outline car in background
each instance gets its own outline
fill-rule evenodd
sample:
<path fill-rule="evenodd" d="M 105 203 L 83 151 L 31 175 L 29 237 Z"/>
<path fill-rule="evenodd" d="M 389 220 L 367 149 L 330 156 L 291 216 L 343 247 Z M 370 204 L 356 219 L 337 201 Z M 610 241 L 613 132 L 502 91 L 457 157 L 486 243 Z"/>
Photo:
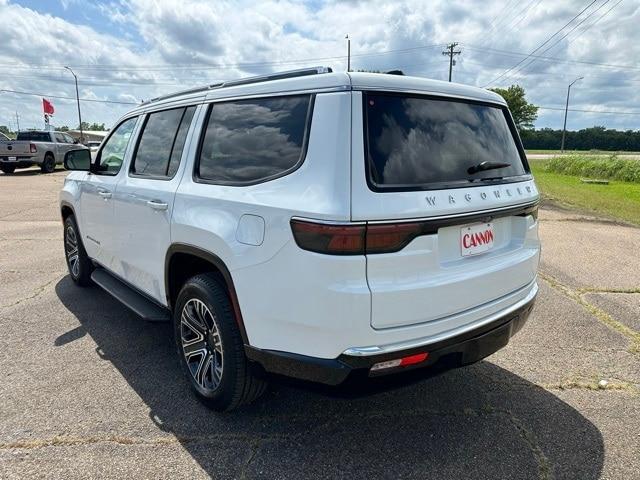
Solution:
<path fill-rule="evenodd" d="M 84 144 L 89 148 L 92 158 L 94 158 L 97 153 L 101 143 L 100 141 L 88 141 Z"/>
<path fill-rule="evenodd" d="M 9 174 L 20 168 L 28 168 L 37 164 L 41 169 L 42 173 L 52 173 L 57 165 L 62 164 L 66 153 L 71 150 L 86 148 L 82 146 L 68 134 L 63 132 L 39 130 L 18 131 L 16 140 L 0 140 L 0 168 L 5 174 Z"/>
<path fill-rule="evenodd" d="M 97 151 L 100 146 L 101 142 L 99 141 L 89 141 L 84 144 L 89 148 L 89 149 L 91 152 L 92 153 L 98 152 Z"/>

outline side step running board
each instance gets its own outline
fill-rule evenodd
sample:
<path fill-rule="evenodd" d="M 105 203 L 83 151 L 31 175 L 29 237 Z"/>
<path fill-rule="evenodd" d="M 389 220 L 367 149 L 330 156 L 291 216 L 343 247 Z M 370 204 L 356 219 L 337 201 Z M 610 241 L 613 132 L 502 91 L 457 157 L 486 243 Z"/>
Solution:
<path fill-rule="evenodd" d="M 151 322 L 166 322 L 170 321 L 170 313 L 168 309 L 157 304 L 136 291 L 118 279 L 102 268 L 97 268 L 92 273 L 91 278 L 95 283 L 138 315 L 144 319 Z"/>

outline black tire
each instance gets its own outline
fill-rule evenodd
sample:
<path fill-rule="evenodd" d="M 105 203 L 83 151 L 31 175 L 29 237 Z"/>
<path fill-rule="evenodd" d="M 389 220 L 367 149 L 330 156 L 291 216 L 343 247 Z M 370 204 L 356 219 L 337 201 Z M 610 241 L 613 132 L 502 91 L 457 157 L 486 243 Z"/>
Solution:
<path fill-rule="evenodd" d="M 15 170 L 16 167 L 14 166 L 2 166 L 1 169 L 5 174 L 12 174 Z"/>
<path fill-rule="evenodd" d="M 55 158 L 50 154 L 46 154 L 43 162 L 41 166 L 41 172 L 44 173 L 53 173 L 55 170 Z"/>
<path fill-rule="evenodd" d="M 211 409 L 218 411 L 229 411 L 258 398 L 266 389 L 266 382 L 253 374 L 244 352 L 243 340 L 235 318 L 227 291 L 213 274 L 201 274 L 189 279 L 182 288 L 177 299 L 174 312 L 174 335 L 181 366 L 198 398 Z M 188 361 L 185 352 L 185 344 L 191 350 Z M 183 322 L 183 312 L 186 318 Z"/>
<path fill-rule="evenodd" d="M 91 284 L 91 273 L 93 269 L 93 265 L 84 248 L 74 215 L 69 215 L 64 222 L 64 243 L 65 257 L 71 279 L 79 286 L 87 286 Z"/>

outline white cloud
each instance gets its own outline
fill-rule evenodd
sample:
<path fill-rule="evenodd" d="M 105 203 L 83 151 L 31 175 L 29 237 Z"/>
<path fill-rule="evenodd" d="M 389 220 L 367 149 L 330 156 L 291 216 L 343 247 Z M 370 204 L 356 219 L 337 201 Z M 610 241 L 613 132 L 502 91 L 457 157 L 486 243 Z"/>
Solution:
<path fill-rule="evenodd" d="M 99 29 L 80 25 L 0 0 L 4 42 L 0 54 L 0 64 L 20 63 L 75 66 L 83 91 L 88 89 L 99 99 L 130 101 L 217 80 L 315 64 L 327 64 L 339 70 L 345 68 L 345 32 L 352 38 L 352 68 L 384 70 L 399 68 L 410 74 L 446 79 L 448 64 L 439 47 L 415 48 L 459 40 L 462 52 L 454 69 L 454 80 L 483 86 L 523 58 L 506 52 L 531 52 L 585 6 L 578 0 L 562 2 L 521 2 L 507 10 L 504 2 L 473 0 L 452 3 L 445 0 L 364 1 L 312 3 L 306 4 L 291 0 L 255 2 L 187 0 L 119 0 L 97 7 L 104 17 Z M 540 61 L 498 82 L 501 87 L 517 81 L 525 87 L 531 100 L 542 106 L 562 107 L 568 83 L 580 75 L 586 78 L 572 89 L 572 107 L 582 109 L 640 111 L 640 69 L 617 69 L 585 64 Z M 545 55 L 573 61 L 588 61 L 618 65 L 636 65 L 640 55 L 640 5 L 624 1 L 585 33 L 577 35 L 614 4 L 613 0 Z M 43 92 L 49 95 L 73 96 L 75 92 L 71 75 L 60 68 L 22 68 L 0 76 L 0 88 Z M 18 108 L 32 125 L 41 125 L 40 98 L 0 94 L 0 125 Z M 600 123 L 612 127 L 640 128 L 640 116 L 597 115 L 574 112 L 569 116 L 572 129 Z M 86 102 L 83 106 L 87 120 L 111 123 L 128 107 Z M 57 100 L 57 122 L 76 124 L 72 101 Z M 542 109 L 538 126 L 561 126 L 561 112 Z M 283 63 L 321 57 L 333 58 L 299 63 Z M 395 53 L 379 54 L 392 49 Z"/>

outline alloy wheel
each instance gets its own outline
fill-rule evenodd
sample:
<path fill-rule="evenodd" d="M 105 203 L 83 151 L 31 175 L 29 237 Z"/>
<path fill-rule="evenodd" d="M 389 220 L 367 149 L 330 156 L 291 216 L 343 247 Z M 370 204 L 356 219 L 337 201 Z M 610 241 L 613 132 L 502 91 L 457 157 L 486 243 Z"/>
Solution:
<path fill-rule="evenodd" d="M 75 231 L 73 227 L 69 225 L 66 230 L 65 241 L 66 253 L 69 265 L 70 271 L 74 278 L 78 278 L 80 273 L 80 266 L 78 244 L 77 236 Z"/>
<path fill-rule="evenodd" d="M 223 358 L 222 341 L 216 319 L 207 306 L 200 299 L 192 298 L 186 302 L 182 310 L 180 324 L 181 344 L 184 357 L 189 370 L 196 383 L 203 389 L 213 391 L 219 386 L 223 373 Z"/>

